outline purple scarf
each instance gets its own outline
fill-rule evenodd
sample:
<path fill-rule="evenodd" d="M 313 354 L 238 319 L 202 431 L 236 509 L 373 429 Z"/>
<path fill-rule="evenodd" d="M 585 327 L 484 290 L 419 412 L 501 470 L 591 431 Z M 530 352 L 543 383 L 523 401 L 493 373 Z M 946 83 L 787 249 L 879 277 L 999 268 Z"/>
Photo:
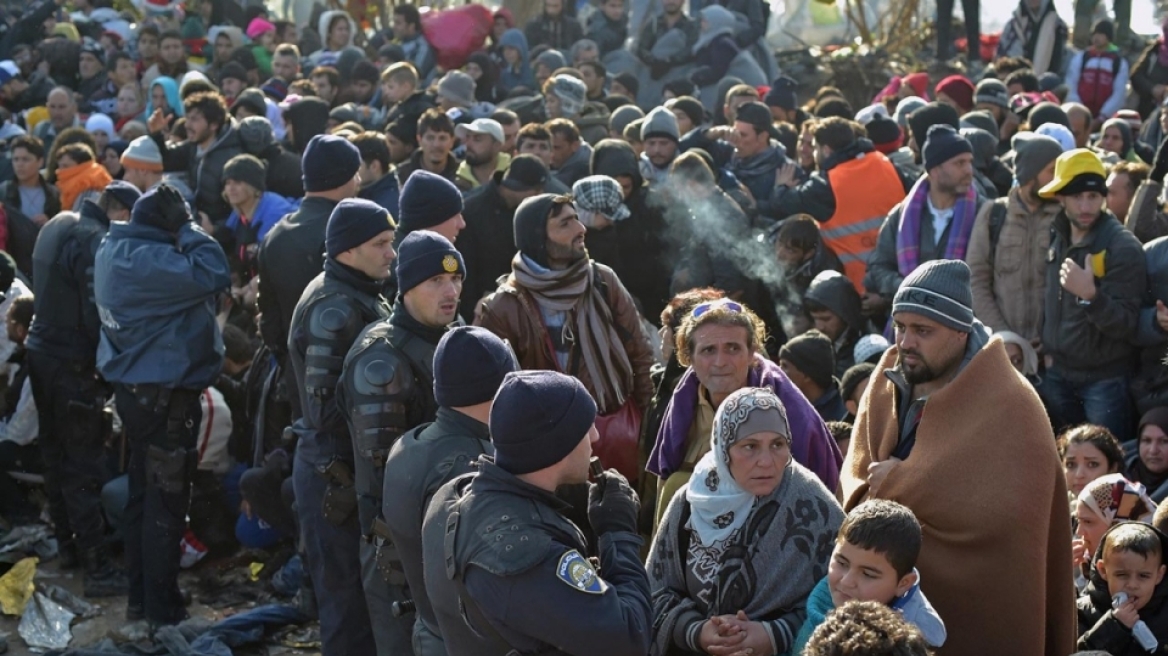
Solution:
<path fill-rule="evenodd" d="M 901 276 L 909 276 L 920 264 L 921 217 L 925 209 L 929 187 L 927 176 L 922 176 L 909 192 L 907 203 L 902 210 L 897 235 L 897 255 L 898 269 Z M 949 228 L 949 236 L 944 252 L 944 259 L 964 260 L 967 248 L 977 211 L 976 192 L 972 183 L 965 195 L 957 201 Z"/>
<path fill-rule="evenodd" d="M 748 375 L 746 386 L 768 388 L 773 390 L 785 407 L 792 435 L 791 450 L 795 460 L 815 473 L 832 494 L 836 491 L 843 459 L 836 443 L 812 405 L 787 377 L 776 364 L 756 354 Z M 663 479 L 682 468 L 690 427 L 695 419 L 700 383 L 691 366 L 682 376 L 667 406 L 661 426 L 645 469 Z"/>

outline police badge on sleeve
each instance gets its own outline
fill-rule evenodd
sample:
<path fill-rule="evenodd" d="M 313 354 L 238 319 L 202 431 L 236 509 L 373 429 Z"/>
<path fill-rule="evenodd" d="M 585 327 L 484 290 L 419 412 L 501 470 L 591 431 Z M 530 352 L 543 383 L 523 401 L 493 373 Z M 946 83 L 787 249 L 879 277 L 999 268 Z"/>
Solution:
<path fill-rule="evenodd" d="M 602 594 L 608 589 L 608 585 L 598 575 L 591 563 L 576 550 L 570 550 L 561 557 L 556 569 L 557 578 L 566 584 L 579 591 L 594 594 Z"/>

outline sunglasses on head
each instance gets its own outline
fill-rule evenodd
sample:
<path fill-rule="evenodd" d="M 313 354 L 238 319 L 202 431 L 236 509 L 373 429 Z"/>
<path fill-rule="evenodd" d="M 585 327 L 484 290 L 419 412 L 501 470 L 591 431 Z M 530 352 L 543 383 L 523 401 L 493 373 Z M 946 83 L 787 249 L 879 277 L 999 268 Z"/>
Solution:
<path fill-rule="evenodd" d="M 692 314 L 693 318 L 698 318 L 712 309 L 718 308 L 722 308 L 730 312 L 737 313 L 741 313 L 744 309 L 742 305 L 733 301 L 722 299 L 712 301 L 700 304 L 693 309 Z"/>

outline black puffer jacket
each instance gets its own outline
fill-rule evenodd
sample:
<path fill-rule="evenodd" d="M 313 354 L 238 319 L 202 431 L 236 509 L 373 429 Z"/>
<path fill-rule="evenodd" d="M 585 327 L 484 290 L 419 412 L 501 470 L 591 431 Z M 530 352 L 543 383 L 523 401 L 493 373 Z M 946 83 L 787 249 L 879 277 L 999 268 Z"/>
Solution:
<path fill-rule="evenodd" d="M 162 133 L 150 134 L 163 156 L 164 171 L 185 173 L 187 182 L 195 193 L 195 211 L 206 213 L 212 222 L 218 225 L 224 223 L 233 210 L 223 197 L 222 172 L 228 161 L 243 152 L 236 121 L 228 116 L 228 123 L 221 128 L 217 137 L 205 153 L 198 154 L 196 144 L 188 141 L 168 148 Z"/>
<path fill-rule="evenodd" d="M 1108 583 L 1097 570 L 1092 570 L 1088 585 L 1083 594 L 1077 601 L 1079 636 L 1076 647 L 1082 651 L 1095 650 L 1116 656 L 1143 656 L 1149 653 L 1140 646 L 1132 631 L 1114 617 Z M 1153 653 L 1163 653 L 1165 640 L 1168 635 L 1168 578 L 1164 578 L 1154 587 L 1151 597 L 1139 611 L 1139 617 L 1161 644 Z M 1168 537 L 1155 528 L 1149 527 L 1160 539 L 1161 553 L 1168 553 Z M 1134 522 L 1122 522 L 1110 528 L 1108 534 L 1119 527 Z M 1102 541 L 1096 552 L 1096 560 L 1102 556 Z"/>

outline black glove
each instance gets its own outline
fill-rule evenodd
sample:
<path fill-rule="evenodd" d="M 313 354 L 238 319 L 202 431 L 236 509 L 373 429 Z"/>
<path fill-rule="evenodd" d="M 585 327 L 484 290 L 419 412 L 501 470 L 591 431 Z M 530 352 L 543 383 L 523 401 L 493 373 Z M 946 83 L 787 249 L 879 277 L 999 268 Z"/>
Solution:
<path fill-rule="evenodd" d="M 1163 184 L 1166 175 L 1168 175 L 1168 149 L 1165 145 L 1168 141 L 1168 139 L 1163 139 L 1156 151 L 1153 161 L 1152 169 L 1149 175 L 1150 180 L 1159 184 Z M 1166 108 L 1161 108 L 1162 112 Z"/>
<path fill-rule="evenodd" d="M 621 531 L 636 533 L 639 507 L 639 503 L 636 493 L 629 485 L 625 477 L 615 470 L 607 470 L 590 486 L 589 493 L 588 516 L 591 525 L 598 535 L 610 532 Z"/>
<path fill-rule="evenodd" d="M 191 221 L 191 216 L 186 201 L 176 188 L 168 184 L 161 184 L 156 193 L 158 200 L 158 226 L 172 233 L 177 233 L 185 223 Z"/>

